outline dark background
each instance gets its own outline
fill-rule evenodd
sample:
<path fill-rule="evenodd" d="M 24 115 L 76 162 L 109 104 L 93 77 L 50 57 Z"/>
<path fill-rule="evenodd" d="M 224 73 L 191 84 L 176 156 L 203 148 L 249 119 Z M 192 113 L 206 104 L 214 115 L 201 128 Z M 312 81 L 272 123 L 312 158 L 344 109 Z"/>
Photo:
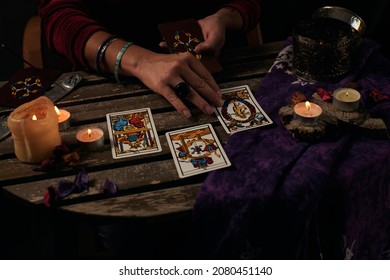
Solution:
<path fill-rule="evenodd" d="M 386 0 L 356 1 L 322 1 L 314 0 L 310 1 L 306 0 L 284 0 L 280 1 L 274 0 L 261 0 L 262 12 L 261 25 L 264 42 L 276 41 L 285 39 L 290 35 L 294 25 L 301 19 L 309 18 L 316 9 L 323 6 L 330 5 L 341 6 L 349 9 L 359 15 L 366 22 L 367 28 L 365 37 L 373 39 L 381 43 L 383 53 L 390 58 L 390 46 L 386 37 L 389 33 L 390 23 L 390 1 Z M 31 16 L 37 14 L 37 0 L 2 0 L 0 6 L 0 42 L 4 43 L 11 49 L 21 57 L 22 55 L 21 47 L 24 27 Z M 23 67 L 23 62 L 19 59 L 2 48 L 0 48 L 0 80 L 8 80 L 12 74 Z M 46 63 L 50 66 L 50 60 Z"/>

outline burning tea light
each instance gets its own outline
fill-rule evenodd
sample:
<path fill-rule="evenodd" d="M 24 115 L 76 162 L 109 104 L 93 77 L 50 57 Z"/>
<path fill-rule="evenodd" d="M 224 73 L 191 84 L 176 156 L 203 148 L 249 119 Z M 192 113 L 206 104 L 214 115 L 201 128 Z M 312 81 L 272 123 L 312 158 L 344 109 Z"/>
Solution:
<path fill-rule="evenodd" d="M 294 107 L 294 111 L 296 119 L 297 119 L 303 123 L 308 124 L 312 124 L 319 118 L 322 113 L 322 108 L 318 105 L 314 103 L 311 103 L 308 101 L 304 102 L 297 103 Z"/>
<path fill-rule="evenodd" d="M 360 104 L 360 100 L 361 96 L 359 92 L 357 90 L 350 88 L 338 88 L 340 89 L 336 89 L 333 93 L 333 99 L 332 103 L 334 107 L 340 110 L 347 112 L 351 112 L 357 110 Z"/>
<path fill-rule="evenodd" d="M 70 125 L 70 117 L 71 115 L 69 111 L 62 109 L 58 109 L 57 106 L 54 106 L 54 108 L 56 112 L 58 119 L 59 131 L 62 131 L 67 129 Z"/>
<path fill-rule="evenodd" d="M 86 149 L 87 150 L 91 151 L 96 150 L 100 148 L 104 145 L 104 135 L 103 131 L 99 128 L 87 128 L 82 130 L 77 133 L 76 137 L 81 147 Z"/>
<path fill-rule="evenodd" d="M 24 104 L 23 104 L 15 109 L 8 118 L 7 122 L 8 126 L 12 133 L 12 137 L 14 142 L 15 154 L 20 161 L 32 163 L 37 163 L 52 156 L 54 148 L 62 143 L 58 128 L 58 123 L 57 118 L 52 101 L 48 97 L 42 96 L 32 101 Z"/>

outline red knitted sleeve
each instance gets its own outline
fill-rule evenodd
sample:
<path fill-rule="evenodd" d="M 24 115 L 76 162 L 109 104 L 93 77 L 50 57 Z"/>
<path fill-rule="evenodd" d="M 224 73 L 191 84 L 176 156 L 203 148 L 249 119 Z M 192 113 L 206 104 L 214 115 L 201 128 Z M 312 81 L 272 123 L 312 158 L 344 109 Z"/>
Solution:
<path fill-rule="evenodd" d="M 75 66 L 79 66 L 80 65 L 87 69 L 89 67 L 84 57 L 84 48 L 89 37 L 98 30 L 106 30 L 101 24 L 90 18 L 87 8 L 82 0 L 39 0 L 39 12 L 42 22 L 42 31 L 47 44 L 50 49 L 63 55 Z"/>
<path fill-rule="evenodd" d="M 258 0 L 230 0 L 232 1 L 227 1 L 227 3 L 222 5 L 224 7 L 231 7 L 237 10 L 241 15 L 243 19 L 243 29 L 244 31 L 248 31 L 254 28 L 259 21 L 260 17 L 260 4 Z"/>

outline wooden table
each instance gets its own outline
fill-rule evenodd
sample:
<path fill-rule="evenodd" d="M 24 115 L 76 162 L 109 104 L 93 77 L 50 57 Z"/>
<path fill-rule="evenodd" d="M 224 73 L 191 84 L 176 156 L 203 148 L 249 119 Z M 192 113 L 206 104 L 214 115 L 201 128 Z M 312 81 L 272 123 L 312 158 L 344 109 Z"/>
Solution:
<path fill-rule="evenodd" d="M 155 217 L 191 211 L 198 190 L 207 174 L 200 175 L 183 179 L 179 179 L 165 136 L 165 132 L 210 122 L 214 127 L 221 142 L 226 143 L 228 136 L 222 128 L 215 115 L 206 115 L 194 108 L 192 112 L 193 116 L 190 120 L 182 117 L 163 97 L 152 92 L 135 79 L 124 85 L 119 85 L 92 74 L 80 72 L 85 77 L 80 86 L 59 102 L 58 106 L 69 111 L 72 117 L 70 127 L 61 133 L 63 142 L 73 148 L 77 149 L 76 133 L 83 128 L 93 126 L 101 128 L 105 133 L 105 144 L 102 150 L 94 152 L 80 152 L 81 164 L 88 172 L 91 183 L 89 191 L 71 195 L 59 201 L 55 209 L 90 217 L 117 218 L 142 218 Z M 106 121 L 106 113 L 150 107 L 163 148 L 161 153 L 120 159 L 112 159 Z M 0 163 L 1 167 L 0 184 L 5 196 L 35 206 L 42 206 L 45 189 L 64 179 L 73 180 L 76 172 L 69 167 L 56 172 L 33 171 L 36 165 L 23 163 L 15 158 L 12 137 L 8 137 L 0 143 Z M 276 42 L 246 49 L 227 50 L 220 58 L 224 70 L 214 76 L 222 89 L 247 84 L 254 93 L 285 42 Z M 116 196 L 109 196 L 102 193 L 101 183 L 106 178 L 115 181 L 120 188 Z M 8 114 L 11 110 L 7 108 L 0 108 L 0 114 Z"/>

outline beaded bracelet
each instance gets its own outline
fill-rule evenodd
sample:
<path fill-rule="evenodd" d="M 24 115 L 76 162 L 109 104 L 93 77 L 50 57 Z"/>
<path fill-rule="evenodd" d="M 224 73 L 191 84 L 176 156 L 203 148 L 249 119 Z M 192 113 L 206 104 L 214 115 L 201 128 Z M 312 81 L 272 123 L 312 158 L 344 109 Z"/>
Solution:
<path fill-rule="evenodd" d="M 120 37 L 117 36 L 115 35 L 109 35 L 98 48 L 96 59 L 96 69 L 98 73 L 98 74 L 103 75 L 101 66 L 104 54 L 109 45 Z"/>
<path fill-rule="evenodd" d="M 128 48 L 129 47 L 135 43 L 131 42 L 128 42 L 124 44 L 124 45 L 121 49 L 117 55 L 114 67 L 114 76 L 117 83 L 120 83 L 119 76 L 119 70 L 121 61 L 124 53 Z"/>

